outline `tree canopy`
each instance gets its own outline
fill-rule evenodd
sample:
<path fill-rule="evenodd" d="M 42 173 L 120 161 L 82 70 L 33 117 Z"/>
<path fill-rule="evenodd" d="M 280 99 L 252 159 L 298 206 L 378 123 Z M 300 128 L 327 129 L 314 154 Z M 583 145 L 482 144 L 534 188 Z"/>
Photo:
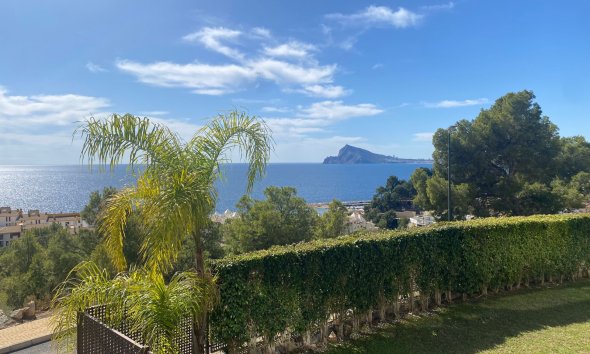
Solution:
<path fill-rule="evenodd" d="M 416 171 L 411 178 L 418 187 L 414 202 L 420 207 L 433 210 L 441 217 L 447 214 L 447 170 L 449 162 L 448 150 L 450 137 L 450 162 L 453 215 L 459 218 L 467 214 L 482 216 L 495 215 L 528 215 L 538 213 L 554 213 L 563 209 L 580 206 L 579 198 L 564 198 L 564 189 L 576 188 L 569 184 L 577 174 L 590 168 L 590 146 L 583 137 L 560 138 L 557 127 L 542 111 L 532 91 L 527 90 L 501 96 L 490 108 L 482 110 L 474 120 L 459 120 L 452 128 L 438 130 L 433 136 L 434 156 L 432 176 L 427 176 L 424 171 Z"/>
<path fill-rule="evenodd" d="M 375 194 L 372 199 L 370 205 L 365 206 L 365 215 L 367 219 L 371 221 L 377 226 L 381 228 L 394 229 L 398 227 L 398 220 L 395 211 L 400 211 L 412 207 L 412 200 L 417 193 L 411 181 L 400 180 L 395 176 L 390 176 L 387 180 L 386 185 L 378 187 Z"/>
<path fill-rule="evenodd" d="M 342 202 L 338 200 L 334 200 L 329 203 L 328 208 L 319 218 L 316 227 L 316 238 L 334 238 L 343 235 L 346 231 L 346 227 L 348 212 L 348 210 Z"/>
<path fill-rule="evenodd" d="M 56 223 L 46 228 L 37 228 L 24 232 L 20 238 L 15 240 L 8 246 L 0 250 L 0 291 L 5 293 L 7 304 L 12 307 L 20 307 L 28 297 L 34 297 L 40 307 L 47 307 L 54 288 L 65 279 L 72 268 L 82 261 L 90 257 L 92 251 L 99 241 L 93 231 L 81 230 L 79 234 L 73 235 Z"/>
<path fill-rule="evenodd" d="M 318 219 L 317 212 L 306 203 L 304 199 L 296 195 L 296 189 L 292 187 L 276 187 L 272 186 L 265 189 L 264 193 L 266 200 L 255 200 L 248 196 L 243 196 L 237 205 L 239 217 L 227 221 L 223 228 L 224 239 L 228 244 L 231 253 L 240 253 L 263 249 L 276 245 L 282 245 L 311 240 L 314 235 L 314 228 Z"/>
<path fill-rule="evenodd" d="M 117 189 L 114 187 L 104 187 L 102 193 L 99 191 L 94 191 L 90 194 L 88 202 L 83 209 L 80 214 L 81 218 L 91 225 L 95 225 L 99 214 L 104 205 L 105 201 L 117 192 Z"/>

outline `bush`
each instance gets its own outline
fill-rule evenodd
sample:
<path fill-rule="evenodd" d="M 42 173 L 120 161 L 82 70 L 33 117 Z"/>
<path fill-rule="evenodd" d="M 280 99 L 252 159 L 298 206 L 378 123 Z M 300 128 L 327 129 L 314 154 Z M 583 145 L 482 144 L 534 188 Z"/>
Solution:
<path fill-rule="evenodd" d="M 583 268 L 587 270 L 590 259 L 590 215 L 555 215 L 543 216 L 483 219 L 464 222 L 448 223 L 430 228 L 373 233 L 302 243 L 295 246 L 280 247 L 223 259 L 214 264 L 221 296 L 219 304 L 211 317 L 211 325 L 216 338 L 227 343 L 241 344 L 254 334 L 263 336 L 271 342 L 277 333 L 287 330 L 301 334 L 326 322 L 331 314 L 342 314 L 351 309 L 356 313 L 379 308 L 398 301 L 399 297 L 416 290 L 426 297 L 443 292 L 470 294 L 506 286 L 511 287 L 530 280 L 543 280 L 547 277 L 572 277 Z"/>

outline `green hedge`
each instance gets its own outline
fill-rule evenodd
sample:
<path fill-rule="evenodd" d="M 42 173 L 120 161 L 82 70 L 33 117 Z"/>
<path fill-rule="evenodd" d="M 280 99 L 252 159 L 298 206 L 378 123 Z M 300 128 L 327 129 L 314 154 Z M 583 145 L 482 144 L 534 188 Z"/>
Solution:
<path fill-rule="evenodd" d="M 281 247 L 224 259 L 214 264 L 220 292 L 220 302 L 211 317 L 211 324 L 215 338 L 228 343 L 242 343 L 248 340 L 253 332 L 270 338 L 287 329 L 296 333 L 301 333 L 327 320 L 330 314 L 342 313 L 349 309 L 362 312 L 397 300 L 400 295 L 408 294 L 411 285 L 422 294 L 432 294 L 449 290 L 455 293 L 471 294 L 534 280 L 539 281 L 550 276 L 571 278 L 590 263 L 590 215 L 580 214 L 486 219 L 452 223 L 400 232 L 380 232 Z"/>

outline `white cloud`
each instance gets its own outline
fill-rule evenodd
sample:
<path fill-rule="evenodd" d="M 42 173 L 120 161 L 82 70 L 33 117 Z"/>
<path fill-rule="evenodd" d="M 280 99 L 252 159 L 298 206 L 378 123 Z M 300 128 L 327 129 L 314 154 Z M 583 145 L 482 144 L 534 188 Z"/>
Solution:
<path fill-rule="evenodd" d="M 283 100 L 279 98 L 267 99 L 262 99 L 242 98 L 232 98 L 232 102 L 234 103 L 241 104 L 249 104 L 247 105 L 254 104 L 275 105 L 277 105 L 282 104 Z"/>
<path fill-rule="evenodd" d="M 310 44 L 295 41 L 291 41 L 274 47 L 264 47 L 263 53 L 268 56 L 275 57 L 285 57 L 304 58 L 308 56 L 310 52 L 316 50 L 316 47 Z"/>
<path fill-rule="evenodd" d="M 337 13 L 325 15 L 329 19 L 335 20 L 343 24 L 350 25 L 361 25 L 368 26 L 381 25 L 392 26 L 398 28 L 404 28 L 416 26 L 419 24 L 423 17 L 423 15 L 418 14 L 399 6 L 397 12 L 385 6 L 370 6 L 360 12 L 352 14 Z"/>
<path fill-rule="evenodd" d="M 322 132 L 325 126 L 329 125 L 329 122 L 325 121 L 310 121 L 309 119 L 297 118 L 266 118 L 264 119 L 270 128 L 274 139 L 282 141 L 293 139 L 299 139 L 304 137 L 308 134 Z"/>
<path fill-rule="evenodd" d="M 241 52 L 222 43 L 222 40 L 230 40 L 235 39 L 242 34 L 240 31 L 233 30 L 222 27 L 205 27 L 199 31 L 188 34 L 183 37 L 184 41 L 193 42 L 197 41 L 201 43 L 207 48 L 220 53 L 228 57 L 240 60 L 245 56 Z"/>
<path fill-rule="evenodd" d="M 426 102 L 422 104 L 425 106 L 431 108 L 452 108 L 469 106 L 480 105 L 488 103 L 490 101 L 486 98 L 479 98 L 477 99 L 468 99 L 460 101 L 454 100 L 443 100 L 438 102 L 432 103 Z"/>
<path fill-rule="evenodd" d="M 188 120 L 174 119 L 155 117 L 149 117 L 150 121 L 160 124 L 164 125 L 177 134 L 182 139 L 185 141 L 189 141 L 194 135 L 203 126 L 194 123 Z"/>
<path fill-rule="evenodd" d="M 385 66 L 381 63 L 377 63 L 373 65 L 372 68 L 374 70 L 380 69 L 384 67 Z"/>
<path fill-rule="evenodd" d="M 427 142 L 431 142 L 434 134 L 433 132 L 419 132 L 421 133 L 417 133 L 413 134 L 413 141 L 424 142 L 429 141 Z"/>
<path fill-rule="evenodd" d="M 351 92 L 338 85 L 332 85 L 337 68 L 337 64 L 325 65 L 319 64 L 312 54 L 318 49 L 313 45 L 297 41 L 292 41 L 275 46 L 262 45 L 258 56 L 254 53 L 247 55 L 225 43 L 242 36 L 247 40 L 252 40 L 254 36 L 270 37 L 270 31 L 257 27 L 246 33 L 221 27 L 206 27 L 201 30 L 184 36 L 184 41 L 200 43 L 207 48 L 223 54 L 234 59 L 238 59 L 238 63 L 218 64 L 194 63 L 179 63 L 164 61 L 144 63 L 123 59 L 116 62 L 117 69 L 135 75 L 140 82 L 161 87 L 179 87 L 191 89 L 193 93 L 204 95 L 221 95 L 239 91 L 260 80 L 270 81 L 280 86 L 285 92 L 298 92 L 317 97 L 338 98 Z"/>
<path fill-rule="evenodd" d="M 119 69 L 132 74 L 136 76 L 140 82 L 152 85 L 166 87 L 182 87 L 194 89 L 195 93 L 208 94 L 221 94 L 235 91 L 237 87 L 248 81 L 256 80 L 257 74 L 250 68 L 233 64 L 225 65 L 212 65 L 195 63 L 185 64 L 180 64 L 169 62 L 158 62 L 150 64 L 144 64 L 126 60 L 120 60 L 115 64 Z"/>
<path fill-rule="evenodd" d="M 301 116 L 307 118 L 334 120 L 341 120 L 355 117 L 370 116 L 376 115 L 383 112 L 383 111 L 373 104 L 367 104 L 347 105 L 340 101 L 323 101 L 321 102 L 317 102 L 308 107 L 299 107 L 299 111 L 301 112 Z"/>
<path fill-rule="evenodd" d="M 334 155 L 344 144 L 353 144 L 357 145 L 367 139 L 357 136 L 337 136 L 293 138 L 288 140 L 283 140 L 281 144 L 277 144 L 275 151 L 276 155 L 281 156 L 281 162 L 321 162 L 324 157 Z"/>
<path fill-rule="evenodd" d="M 384 111 L 371 104 L 363 104 L 349 105 L 345 104 L 341 101 L 324 101 L 317 102 L 309 106 L 298 106 L 296 111 L 294 117 L 284 118 L 264 118 L 273 132 L 273 137 L 280 139 L 299 139 L 307 137 L 311 133 L 315 133 L 324 132 L 326 128 L 340 121 L 355 118 L 366 117 L 376 115 Z"/>
<path fill-rule="evenodd" d="M 314 97 L 331 98 L 337 98 L 348 95 L 353 91 L 348 90 L 341 86 L 335 85 L 309 85 L 298 91 Z"/>
<path fill-rule="evenodd" d="M 255 36 L 265 38 L 271 38 L 271 34 L 270 30 L 267 29 L 262 27 L 254 27 L 251 31 L 251 33 Z"/>
<path fill-rule="evenodd" d="M 3 134 L 4 143 L 19 145 L 35 145 L 47 148 L 58 145 L 69 145 L 72 141 L 72 132 L 60 132 L 49 134 L 45 133 L 35 134 L 24 132 L 11 132 Z"/>
<path fill-rule="evenodd" d="M 358 40 L 358 37 L 356 36 L 349 36 L 338 44 L 339 47 L 344 50 L 349 51 L 353 49 L 355 47 L 354 46 Z"/>
<path fill-rule="evenodd" d="M 250 63 L 249 66 L 259 77 L 281 84 L 306 84 L 327 83 L 332 82 L 334 74 L 336 70 L 336 65 L 330 65 L 322 66 L 314 64 L 307 66 L 303 66 L 269 58 L 264 58 Z"/>
<path fill-rule="evenodd" d="M 190 88 L 197 94 L 218 95 L 236 91 L 246 83 L 261 79 L 265 79 L 281 85 L 305 85 L 331 82 L 336 69 L 336 65 L 324 66 L 315 65 L 307 66 L 302 66 L 282 61 L 265 58 L 242 65 L 231 64 L 227 65 L 214 65 L 194 63 L 188 64 L 180 64 L 169 62 L 158 62 L 150 64 L 143 64 L 127 60 L 120 60 L 116 64 L 120 70 L 133 74 L 143 83 L 165 87 L 181 87 Z"/>
<path fill-rule="evenodd" d="M 422 6 L 421 8 L 424 10 L 430 11 L 445 10 L 449 10 L 454 8 L 455 7 L 455 3 L 452 1 L 450 1 L 450 2 L 442 4 L 430 5 Z"/>
<path fill-rule="evenodd" d="M 78 160 L 79 148 L 72 148 L 72 134 L 79 122 L 92 115 L 101 116 L 103 112 L 110 104 L 108 100 L 104 98 L 73 94 L 20 96 L 10 95 L 8 90 L 0 86 L 0 124 L 2 135 L 0 142 L 0 150 L 6 153 L 0 155 L 0 164 L 74 163 Z"/>
<path fill-rule="evenodd" d="M 169 112 L 167 111 L 144 111 L 139 113 L 141 114 L 139 115 L 148 116 L 164 116 L 169 114 Z"/>
<path fill-rule="evenodd" d="M 89 96 L 75 95 L 76 94 L 53 95 L 15 96 L 9 95 L 7 90 L 0 86 L 0 124 L 11 126 L 20 126 L 24 129 L 31 129 L 25 124 L 66 125 L 78 121 L 92 114 L 98 113 L 102 110 L 110 105 L 107 99 Z"/>
<path fill-rule="evenodd" d="M 262 111 L 268 113 L 286 113 L 290 111 L 290 109 L 283 107 L 266 106 L 261 108 Z"/>
<path fill-rule="evenodd" d="M 86 65 L 86 68 L 90 71 L 94 73 L 105 72 L 109 71 L 99 65 L 92 62 L 88 62 Z"/>

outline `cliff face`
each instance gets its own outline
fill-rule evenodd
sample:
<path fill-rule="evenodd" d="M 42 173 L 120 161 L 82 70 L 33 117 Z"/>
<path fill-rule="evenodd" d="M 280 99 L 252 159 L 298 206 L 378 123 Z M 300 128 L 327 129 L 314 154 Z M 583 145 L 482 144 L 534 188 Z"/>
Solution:
<path fill-rule="evenodd" d="M 432 162 L 431 160 L 413 159 L 402 159 L 395 156 L 389 156 L 377 154 L 364 149 L 348 145 L 346 145 L 340 149 L 338 156 L 330 156 L 324 159 L 323 164 L 370 164 L 393 163 L 428 163 Z"/>

